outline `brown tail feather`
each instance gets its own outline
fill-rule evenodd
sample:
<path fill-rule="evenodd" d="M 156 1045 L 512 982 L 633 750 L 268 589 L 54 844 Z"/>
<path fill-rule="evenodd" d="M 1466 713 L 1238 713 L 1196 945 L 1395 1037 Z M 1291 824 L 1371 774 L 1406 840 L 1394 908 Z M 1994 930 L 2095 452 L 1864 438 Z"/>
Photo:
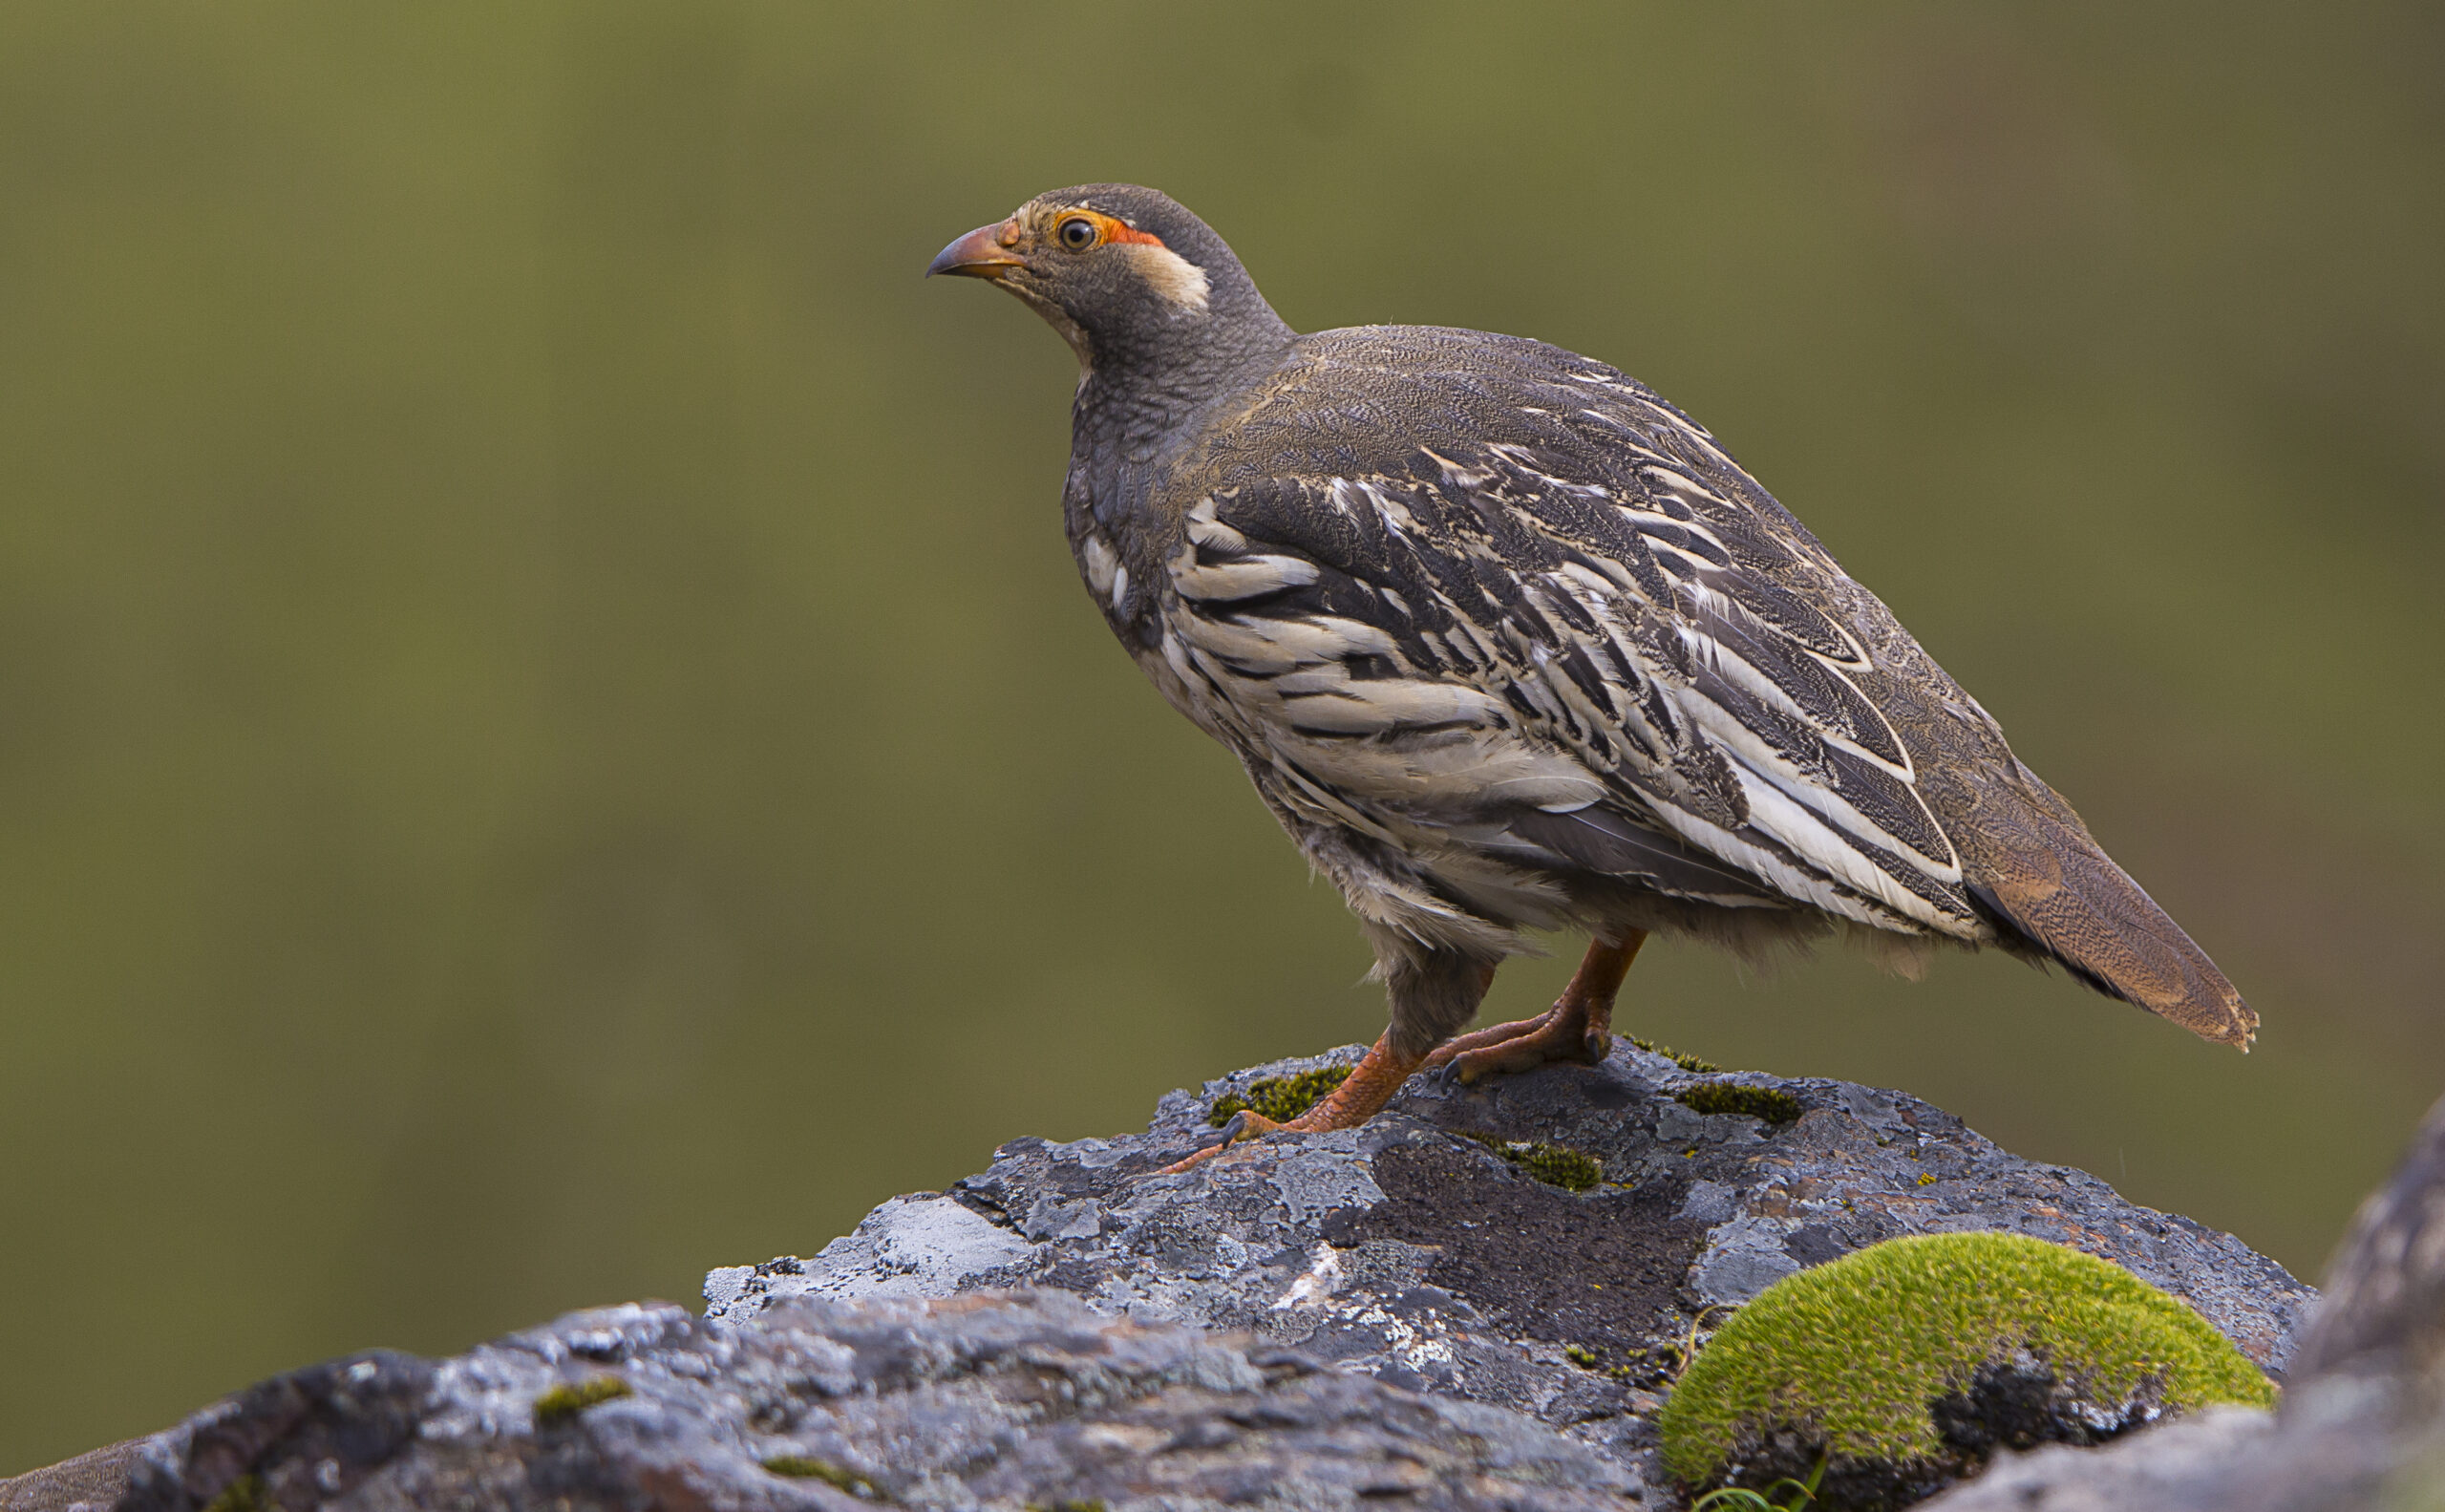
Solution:
<path fill-rule="evenodd" d="M 1999 826 L 1990 809 L 1979 817 L 1987 821 L 1968 882 L 1971 893 L 2004 926 L 2097 990 L 2173 1021 L 2210 1040 L 2249 1048 L 2259 1018 L 2203 951 L 2086 833 L 2073 815 L 2068 822 L 2033 804 Z"/>

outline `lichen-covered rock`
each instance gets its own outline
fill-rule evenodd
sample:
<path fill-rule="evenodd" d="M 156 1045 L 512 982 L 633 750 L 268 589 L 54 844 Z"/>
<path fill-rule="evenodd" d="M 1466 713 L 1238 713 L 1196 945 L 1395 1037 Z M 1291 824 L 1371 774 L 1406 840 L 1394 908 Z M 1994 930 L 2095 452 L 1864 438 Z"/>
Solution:
<path fill-rule="evenodd" d="M 1024 1138 L 1004 1146 L 991 1169 L 941 1193 L 892 1200 L 818 1256 L 716 1270 L 707 1283 L 712 1316 L 741 1321 L 782 1297 L 945 1296 L 1003 1286 L 1067 1289 L 1102 1313 L 1238 1331 L 1402 1387 L 1528 1413 L 1656 1482 L 1654 1415 L 1693 1334 L 1780 1278 L 1897 1235 L 1997 1230 L 2052 1240 L 2112 1261 L 2188 1303 L 2261 1367 L 2282 1370 L 2311 1291 L 2231 1237 L 2128 1203 L 2087 1173 L 2017 1160 L 1919 1099 L 1839 1081 L 1730 1074 L 1621 1042 L 1602 1066 L 1558 1065 L 1464 1087 L 1416 1077 L 1384 1115 L 1353 1132 L 1270 1136 L 1175 1177 L 1159 1169 L 1212 1138 L 1215 1106 L 1354 1061 L 1357 1050 L 1259 1067 L 1165 1099 L 1146 1134 L 1058 1144 Z"/>
<path fill-rule="evenodd" d="M 952 1191 L 893 1198 L 818 1256 L 714 1271 L 705 1320 L 662 1304 L 580 1314 L 445 1361 L 365 1355 L 275 1378 L 144 1442 L 123 1505 L 135 1512 L 241 1508 L 843 1508 L 876 1503 L 980 1508 L 1277 1506 L 1562 1507 L 1678 1504 L 1654 1461 L 1655 1413 L 1701 1327 L 1784 1276 L 1898 1235 L 1995 1229 L 2075 1245 L 2182 1297 L 2261 1366 L 2283 1368 L 2310 1291 L 2231 1237 L 2129 1203 L 2086 1173 L 2016 1160 L 1920 1100 L 1846 1083 L 1737 1074 L 1624 1044 L 1600 1067 L 1556 1066 L 1463 1088 L 1422 1078 L 1362 1130 L 1271 1136 L 1176 1177 L 1159 1169 L 1208 1139 L 1219 1099 L 1300 1094 L 1356 1051 L 1262 1067 L 1164 1099 L 1147 1133 L 1062 1144 L 1021 1139 Z M 57 1512 L 53 1479 L 31 1486 L 30 1512 Z"/>
<path fill-rule="evenodd" d="M 2273 1384 L 2192 1310 L 2122 1268 L 2070 1248 L 2019 1235 L 1957 1233 L 1895 1239 L 1775 1283 L 1718 1331 L 1676 1384 L 1659 1418 L 1663 1460 L 1681 1482 L 1767 1489 L 1788 1480 L 1816 1485 L 1815 1508 L 1866 1512 L 1908 1505 L 1984 1466 L 1998 1448 L 2029 1449 L 2043 1441 L 2091 1445 L 2214 1403 L 2272 1407 Z"/>
<path fill-rule="evenodd" d="M 568 1512 L 651 1507 L 705 1512 L 822 1512 L 877 1503 L 944 1509 L 1159 1505 L 1170 1510 L 1331 1507 L 1387 1501 L 1421 1508 L 1581 1512 L 1618 1507 L 1636 1483 L 1623 1469 L 1518 1414 L 1413 1394 L 1199 1330 L 1114 1320 L 1059 1292 L 943 1300 L 794 1301 L 767 1310 L 752 1328 L 711 1327 L 668 1305 L 584 1312 L 438 1364 L 384 1354 L 346 1360 L 267 1382 L 150 1441 L 140 1455 L 121 1512 L 320 1507 L 344 1512 L 476 1508 Z"/>

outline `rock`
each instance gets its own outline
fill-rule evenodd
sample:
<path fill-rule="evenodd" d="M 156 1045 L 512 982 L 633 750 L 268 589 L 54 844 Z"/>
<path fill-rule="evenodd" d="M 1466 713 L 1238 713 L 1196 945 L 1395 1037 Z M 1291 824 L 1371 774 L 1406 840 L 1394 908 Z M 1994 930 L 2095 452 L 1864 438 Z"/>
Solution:
<path fill-rule="evenodd" d="M 1985 1475 L 1924 1504 L 1932 1512 L 2352 1512 L 2371 1507 L 2426 1508 L 2445 1504 L 2445 1099 L 2429 1114 L 2392 1182 L 2364 1204 L 2330 1267 L 2329 1288 L 2277 1414 L 2222 1411 L 2154 1430 L 2094 1453 L 2052 1449 L 2002 1460 Z"/>
<path fill-rule="evenodd" d="M 1354 1061 L 1357 1051 L 1275 1063 L 1165 1097 L 1147 1134 L 1059 1144 L 1026 1138 L 1003 1146 L 991 1169 L 942 1194 L 888 1203 L 818 1256 L 712 1272 L 709 1316 L 734 1323 L 792 1296 L 950 1295 L 981 1288 L 1033 1288 L 1072 1291 L 1099 1313 L 1237 1331 L 1415 1392 L 1508 1409 L 1539 1419 L 1656 1485 L 1652 1419 L 1663 1390 L 1710 1308 L 1745 1301 L 1780 1277 L 1899 1234 L 1999 1229 L 2072 1244 L 2183 1298 L 2263 1368 L 2284 1370 L 2312 1291 L 2230 1236 L 2127 1203 L 2089 1174 L 2012 1158 L 1924 1101 L 1843 1082 L 1699 1073 L 1623 1042 L 1601 1067 L 1557 1066 L 1464 1088 L 1420 1077 L 1362 1130 L 1265 1139 L 1177 1177 L 1158 1169 L 1215 1137 L 1206 1116 L 1218 1098 L 1248 1096 L 1252 1083 Z M 1496 1147 L 1525 1142 L 1580 1151 L 1601 1161 L 1604 1182 L 1584 1193 L 1540 1182 Z M 1738 1090 L 1785 1095 L 1790 1121 L 1695 1110 L 1686 1103 L 1764 1102 Z M 972 1236 L 927 1249 L 917 1233 Z"/>
<path fill-rule="evenodd" d="M 95 1450 L 67 1460 L 0 1481 L 0 1512 L 99 1512 L 111 1506 L 126 1487 L 130 1470 L 145 1440 L 130 1439 Z"/>
<path fill-rule="evenodd" d="M 2192 1487 L 2222 1481 L 2225 1468 L 2235 1456 L 2247 1453 L 2264 1436 L 2272 1415 L 2244 1408 L 2217 1408 L 2103 1449 L 2051 1447 L 2028 1455 L 2007 1456 L 1977 1480 L 1921 1504 L 1923 1512 L 1960 1512 L 1961 1508 L 2103 1512 L 2105 1508 L 2205 1506 L 2189 1496 Z"/>
<path fill-rule="evenodd" d="M 2311 1291 L 2231 1237 L 2129 1203 L 2086 1173 L 2014 1159 L 1924 1101 L 1837 1081 L 1702 1074 L 1624 1044 L 1601 1067 L 1559 1066 L 1465 1088 L 1421 1079 L 1363 1130 L 1265 1139 L 1177 1177 L 1158 1169 L 1212 1138 L 1211 1105 L 1264 1079 L 1354 1061 L 1356 1050 L 1259 1068 L 1164 1099 L 1146 1134 L 1061 1144 L 1022 1138 L 952 1191 L 893 1198 L 818 1256 L 712 1271 L 705 1319 L 659 1303 L 581 1313 L 444 1361 L 371 1353 L 274 1378 L 143 1442 L 121 1506 L 135 1512 L 244 1506 L 843 1508 L 876 1497 L 923 1507 L 1342 1506 L 1397 1497 L 1429 1508 L 1678 1505 L 1653 1465 L 1653 1414 L 1701 1327 L 1782 1275 L 1903 1233 L 1999 1228 L 2073 1244 L 2184 1298 L 2263 1367 L 2285 1367 Z"/>
<path fill-rule="evenodd" d="M 782 1272 L 803 1277 L 806 1284 L 790 1288 L 792 1293 L 823 1296 L 943 1296 L 954 1293 L 966 1280 L 1015 1265 L 1033 1249 L 1031 1242 L 965 1206 L 927 1194 L 891 1199 L 873 1211 L 855 1232 L 826 1246 L 827 1262 L 811 1272 L 803 1267 Z M 705 1285 L 708 1297 L 727 1296 L 749 1288 L 759 1267 L 737 1267 L 714 1269 Z M 764 1270 L 797 1265 L 784 1260 Z"/>
<path fill-rule="evenodd" d="M 667 1304 L 583 1312 L 436 1365 L 390 1354 L 345 1360 L 264 1384 L 147 1443 L 120 1505 L 122 1512 L 191 1512 L 198 1507 L 598 1509 L 653 1507 L 700 1512 L 823 1512 L 879 1501 L 912 1507 L 1080 1508 L 1102 1504 L 1338 1506 L 1394 1497 L 1405 1506 L 1579 1512 L 1618 1507 L 1636 1485 L 1621 1467 L 1516 1414 L 1401 1391 L 1290 1355 L 1179 1326 L 1141 1325 L 1095 1313 L 1065 1293 L 936 1299 L 888 1295 L 848 1304 L 803 1296 L 766 1309 L 753 1327 L 710 1326 Z"/>

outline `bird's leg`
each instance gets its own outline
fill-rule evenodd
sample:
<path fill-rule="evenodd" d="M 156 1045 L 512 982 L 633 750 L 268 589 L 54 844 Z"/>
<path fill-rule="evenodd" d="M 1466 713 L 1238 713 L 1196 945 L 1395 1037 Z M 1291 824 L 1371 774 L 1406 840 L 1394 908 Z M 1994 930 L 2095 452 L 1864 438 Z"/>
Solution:
<path fill-rule="evenodd" d="M 1223 1128 L 1221 1141 L 1163 1169 L 1160 1174 L 1175 1174 L 1205 1161 L 1236 1142 L 1279 1130 L 1304 1133 L 1353 1128 L 1380 1111 L 1411 1075 L 1420 1067 L 1423 1057 L 1406 1054 L 1393 1048 L 1392 1032 L 1388 1030 L 1342 1082 L 1328 1097 L 1287 1122 L 1280 1122 L 1250 1110 L 1240 1111 Z"/>
<path fill-rule="evenodd" d="M 1615 995 L 1648 931 L 1627 928 L 1619 944 L 1594 940 L 1566 988 L 1548 1012 L 1537 1018 L 1498 1025 L 1449 1040 L 1427 1056 L 1423 1065 L 1467 1084 L 1489 1073 L 1523 1071 L 1547 1061 L 1575 1060 L 1592 1064 L 1603 1060 L 1610 1050 L 1609 1021 Z"/>

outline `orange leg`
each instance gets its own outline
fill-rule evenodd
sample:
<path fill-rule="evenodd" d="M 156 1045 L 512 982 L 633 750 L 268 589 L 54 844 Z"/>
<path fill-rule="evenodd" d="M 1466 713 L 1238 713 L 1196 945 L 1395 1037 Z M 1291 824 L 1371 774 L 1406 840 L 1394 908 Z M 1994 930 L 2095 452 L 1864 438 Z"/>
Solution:
<path fill-rule="evenodd" d="M 1450 1040 L 1430 1054 L 1422 1064 L 1429 1069 L 1449 1068 L 1444 1073 L 1466 1085 L 1488 1074 L 1520 1072 L 1548 1061 L 1575 1060 L 1592 1064 L 1603 1060 L 1611 1048 L 1609 1024 L 1614 997 L 1648 932 L 1630 928 L 1619 944 L 1593 941 L 1576 973 L 1550 1010 L 1538 1018 L 1498 1025 Z"/>
<path fill-rule="evenodd" d="M 1347 1077 L 1328 1097 L 1285 1124 L 1249 1110 L 1241 1111 L 1224 1126 L 1222 1140 L 1163 1169 L 1160 1175 L 1182 1172 L 1210 1159 L 1236 1142 L 1279 1130 L 1306 1133 L 1356 1127 L 1379 1112 L 1425 1058 L 1404 1054 L 1392 1048 L 1392 1034 L 1389 1029 Z"/>

